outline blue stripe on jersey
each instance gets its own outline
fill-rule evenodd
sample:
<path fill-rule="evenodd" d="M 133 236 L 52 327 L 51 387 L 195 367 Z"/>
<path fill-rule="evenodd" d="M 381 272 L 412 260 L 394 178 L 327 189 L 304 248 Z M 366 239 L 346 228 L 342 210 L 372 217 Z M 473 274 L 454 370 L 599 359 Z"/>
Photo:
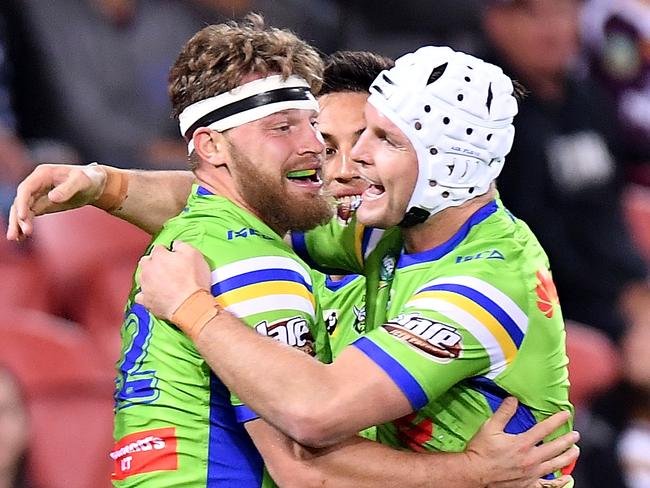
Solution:
<path fill-rule="evenodd" d="M 350 275 L 346 275 L 342 280 L 338 281 L 334 281 L 328 276 L 326 277 L 325 284 L 326 288 L 331 291 L 335 292 L 337 291 L 346 285 L 357 279 L 361 275 L 355 274 Z"/>
<path fill-rule="evenodd" d="M 243 423 L 259 418 L 259 415 L 254 411 L 245 405 L 234 406 L 235 414 L 236 418 L 239 423 Z"/>
<path fill-rule="evenodd" d="M 198 186 L 196 192 L 197 195 L 203 196 L 207 196 L 214 195 L 214 194 L 205 188 L 201 186 Z"/>
<path fill-rule="evenodd" d="M 258 488 L 262 485 L 263 471 L 263 461 L 243 425 L 237 422 L 234 409 L 230 402 L 230 393 L 217 377 L 211 373 L 210 418 L 210 425 L 208 455 L 207 488 Z"/>
<path fill-rule="evenodd" d="M 428 399 L 426 393 L 417 381 L 404 366 L 403 366 L 394 358 L 366 337 L 361 337 L 351 344 L 356 347 L 364 353 L 389 375 L 390 377 L 402 391 L 408 399 L 414 411 L 420 409 L 428 403 Z"/>
<path fill-rule="evenodd" d="M 299 273 L 291 270 L 276 268 L 270 269 L 263 269 L 247 272 L 224 280 L 216 283 L 211 288 L 212 294 L 216 297 L 224 293 L 253 284 L 271 281 L 286 281 L 295 282 L 304 285 L 312 293 L 312 286 L 306 282 L 303 276 Z"/>
<path fill-rule="evenodd" d="M 438 284 L 422 289 L 418 293 L 426 291 L 441 290 L 447 291 L 459 294 L 468 298 L 478 304 L 488 312 L 501 324 L 512 339 L 518 349 L 521 345 L 524 335 L 522 331 L 506 311 L 504 311 L 501 307 L 488 297 L 474 289 L 463 285 L 453 284 Z"/>
<path fill-rule="evenodd" d="M 498 206 L 495 200 L 493 200 L 473 214 L 457 232 L 449 240 L 442 244 L 426 251 L 419 253 L 401 255 L 397 265 L 398 270 L 409 266 L 437 260 L 445 256 L 454 249 L 466 238 L 472 227 L 483 221 L 498 210 Z"/>
<path fill-rule="evenodd" d="M 492 411 L 495 412 L 506 397 L 511 396 L 508 392 L 499 386 L 493 381 L 484 377 L 474 377 L 466 381 L 470 387 L 484 396 Z M 509 421 L 504 430 L 507 434 L 518 434 L 527 431 L 538 423 L 528 407 L 519 403 L 515 414 Z M 552 473 L 545 476 L 544 479 L 555 479 L 555 475 Z"/>

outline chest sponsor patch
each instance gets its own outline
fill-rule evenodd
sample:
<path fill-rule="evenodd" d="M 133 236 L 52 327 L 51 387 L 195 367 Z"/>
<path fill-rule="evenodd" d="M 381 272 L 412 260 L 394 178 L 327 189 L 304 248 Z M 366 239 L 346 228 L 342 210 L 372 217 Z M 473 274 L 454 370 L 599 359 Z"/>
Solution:
<path fill-rule="evenodd" d="M 114 462 L 114 469 L 112 475 L 112 480 L 122 480 L 133 475 L 157 471 L 178 470 L 177 440 L 174 427 L 168 427 L 129 434 L 118 441 L 109 455 Z"/>
<path fill-rule="evenodd" d="M 417 314 L 400 315 L 383 326 L 388 333 L 406 342 L 423 353 L 428 357 L 439 362 L 448 362 L 459 357 L 462 347 L 461 343 L 462 337 L 454 327 L 422 317 Z"/>

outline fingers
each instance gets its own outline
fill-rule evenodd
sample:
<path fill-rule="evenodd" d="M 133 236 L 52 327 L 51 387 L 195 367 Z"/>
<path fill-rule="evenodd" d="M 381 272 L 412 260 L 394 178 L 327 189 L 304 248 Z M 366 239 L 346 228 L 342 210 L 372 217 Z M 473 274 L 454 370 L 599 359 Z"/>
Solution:
<path fill-rule="evenodd" d="M 194 247 L 184 242 L 179 240 L 176 240 L 172 242 L 171 249 L 173 252 L 185 254 L 188 253 L 198 252 Z"/>
<path fill-rule="evenodd" d="M 536 457 L 540 461 L 544 461 L 555 457 L 561 455 L 579 441 L 580 436 L 578 432 L 572 431 L 561 436 L 549 442 L 541 444 L 541 445 L 535 448 Z M 570 463 L 561 464 L 558 469 L 563 467 Z M 553 470 L 547 472 L 552 472 Z"/>
<path fill-rule="evenodd" d="M 568 484 L 573 481 L 573 477 L 567 475 L 553 480 L 539 480 L 535 485 L 536 488 L 559 488 L 570 485 Z"/>
<path fill-rule="evenodd" d="M 534 426 L 522 435 L 523 439 L 532 445 L 536 445 L 567 422 L 570 418 L 571 414 L 567 411 L 563 411 L 555 414 Z"/>
<path fill-rule="evenodd" d="M 506 397 L 503 401 L 492 417 L 486 421 L 485 426 L 497 431 L 503 431 L 512 417 L 516 412 L 518 404 L 517 398 L 512 397 Z"/>
<path fill-rule="evenodd" d="M 573 464 L 578 459 L 580 452 L 579 448 L 577 446 L 573 446 L 561 454 L 545 462 L 540 465 L 540 471 L 542 475 L 555 472 Z"/>
<path fill-rule="evenodd" d="M 54 203 L 64 203 L 71 199 L 77 194 L 88 189 L 93 184 L 91 179 L 81 168 L 77 171 L 71 171 L 67 174 L 67 178 L 61 183 L 48 192 L 47 196 L 50 201 Z"/>

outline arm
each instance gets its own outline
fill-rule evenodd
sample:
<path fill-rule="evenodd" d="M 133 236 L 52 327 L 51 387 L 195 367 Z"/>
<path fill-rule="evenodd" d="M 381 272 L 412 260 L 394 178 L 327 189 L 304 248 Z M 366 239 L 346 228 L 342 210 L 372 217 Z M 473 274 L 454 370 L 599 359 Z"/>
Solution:
<path fill-rule="evenodd" d="M 192 173 L 177 171 L 152 171 L 120 170 L 104 166 L 84 166 L 45 164 L 37 167 L 19 186 L 11 209 L 7 234 L 8 240 L 20 240 L 33 234 L 33 217 L 40 215 L 67 210 L 90 204 L 95 205 L 126 221 L 130 222 L 151 234 L 156 233 L 169 218 L 178 214 L 185 204 L 193 179 Z M 114 198 L 106 199 L 105 191 L 107 187 L 115 193 Z"/>
<path fill-rule="evenodd" d="M 421 399 L 414 402 L 408 388 L 400 388 L 379 366 L 358 349 L 349 347 L 332 365 L 320 364 L 295 351 L 262 337 L 245 327 L 234 316 L 222 311 L 208 321 L 191 320 L 189 326 L 198 323 L 199 327 L 195 331 L 180 319 L 186 310 L 184 299 L 200 288 L 207 288 L 209 277 L 208 269 L 201 254 L 189 246 L 176 242 L 173 253 L 159 247 L 141 262 L 141 284 L 143 292 L 135 298 L 155 314 L 177 323 L 195 342 L 199 351 L 224 383 L 234 390 L 246 404 L 279 429 L 304 444 L 322 447 L 342 441 L 363 428 L 398 418 L 419 408 Z M 445 388 L 444 382 L 456 381 L 436 376 L 440 388 Z M 182 303 L 183 308 L 174 314 Z"/>
<path fill-rule="evenodd" d="M 504 433 L 503 429 L 515 411 L 516 401 L 512 399 L 501 406 L 492 418 L 488 420 L 470 443 L 467 450 L 461 453 L 435 453 L 431 454 L 400 451 L 355 436 L 328 449 L 308 449 L 296 443 L 260 419 L 247 423 L 246 428 L 265 461 L 268 470 L 278 485 L 284 487 L 334 486 L 343 488 L 352 487 L 401 486 L 407 488 L 442 486 L 449 488 L 466 488 L 481 486 L 495 488 L 538 487 L 562 487 L 571 480 L 568 476 L 551 481 L 543 481 L 538 479 L 546 473 L 573 462 L 579 453 L 576 447 L 568 449 L 575 439 L 568 435 L 541 446 L 534 446 L 564 421 L 566 414 L 560 414 L 537 426 L 537 437 L 513 436 Z"/>

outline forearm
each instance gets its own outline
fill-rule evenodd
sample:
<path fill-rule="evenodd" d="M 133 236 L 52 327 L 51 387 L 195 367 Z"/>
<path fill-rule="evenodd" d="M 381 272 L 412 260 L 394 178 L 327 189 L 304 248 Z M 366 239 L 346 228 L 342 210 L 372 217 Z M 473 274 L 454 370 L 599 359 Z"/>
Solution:
<path fill-rule="evenodd" d="M 320 411 L 322 405 L 329 405 L 331 380 L 326 366 L 300 351 L 258 334 L 227 312 L 222 312 L 210 321 L 195 340 L 196 347 L 215 373 L 245 404 L 281 431 L 293 438 L 304 441 L 302 426 L 309 422 L 303 418 L 306 412 Z M 351 436 L 354 430 L 340 439 Z"/>
<path fill-rule="evenodd" d="M 281 487 L 307 487 L 373 488 L 379 486 L 399 486 L 405 488 L 413 488 L 443 486 L 447 488 L 474 488 L 479 485 L 478 479 L 473 479 L 473 472 L 469 457 L 462 453 L 418 453 L 401 451 L 355 436 L 331 447 L 323 449 L 315 449 L 305 448 L 262 421 L 257 421 L 252 425 L 247 424 L 247 428 L 264 459 L 268 470 L 276 483 Z"/>
<path fill-rule="evenodd" d="M 131 223 L 152 235 L 158 232 L 166 221 L 180 212 L 186 203 L 194 178 L 193 174 L 188 171 L 154 171 L 128 170 L 128 189 L 126 198 L 119 207 L 110 213 L 115 216 Z"/>

